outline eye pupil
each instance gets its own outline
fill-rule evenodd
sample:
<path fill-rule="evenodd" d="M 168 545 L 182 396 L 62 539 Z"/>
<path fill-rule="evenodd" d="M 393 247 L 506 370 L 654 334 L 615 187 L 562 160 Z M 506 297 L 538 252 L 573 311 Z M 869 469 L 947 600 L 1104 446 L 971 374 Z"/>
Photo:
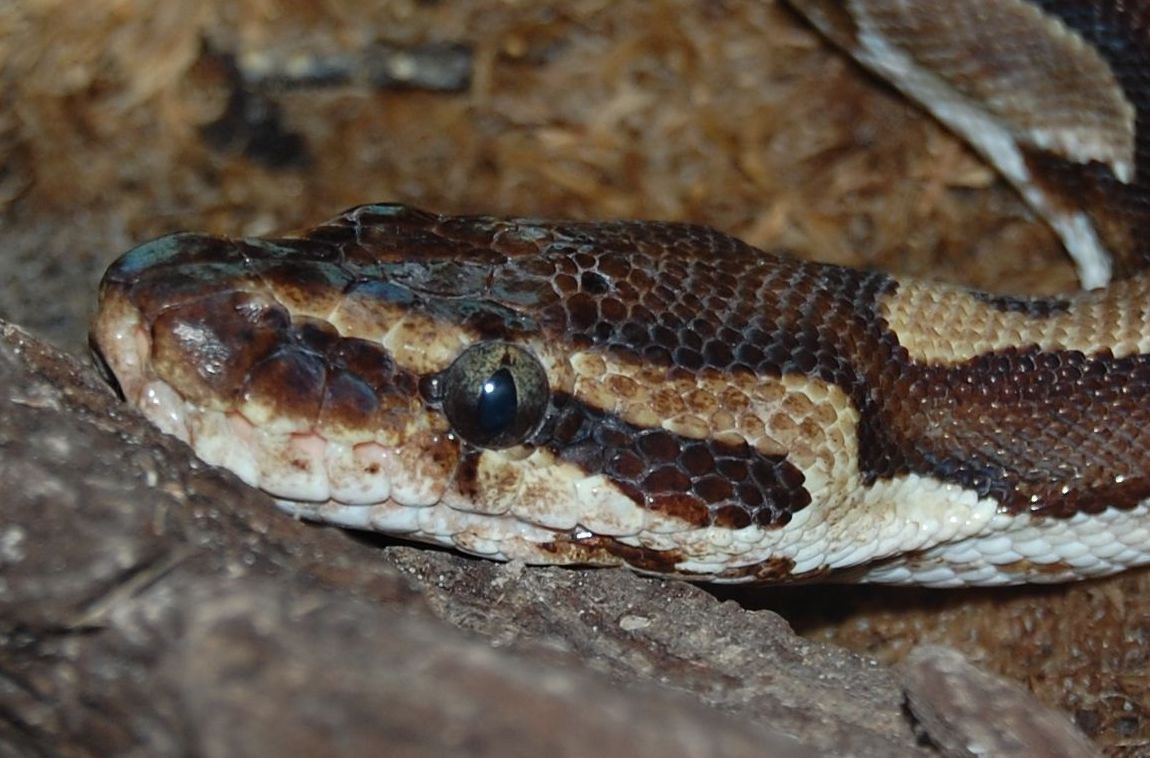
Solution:
<path fill-rule="evenodd" d="M 477 404 L 477 425 L 481 432 L 495 436 L 506 430 L 515 420 L 518 403 L 518 396 L 514 378 L 508 369 L 504 368 L 494 373 L 483 385 Z"/>
<path fill-rule="evenodd" d="M 547 375 L 538 359 L 526 349 L 513 343 L 495 342 L 479 342 L 465 349 L 443 373 L 438 386 L 443 390 L 439 395 L 423 394 L 432 403 L 441 402 L 443 411 L 454 432 L 471 445 L 491 449 L 502 449 L 523 443 L 539 428 L 549 407 L 551 396 Z"/>

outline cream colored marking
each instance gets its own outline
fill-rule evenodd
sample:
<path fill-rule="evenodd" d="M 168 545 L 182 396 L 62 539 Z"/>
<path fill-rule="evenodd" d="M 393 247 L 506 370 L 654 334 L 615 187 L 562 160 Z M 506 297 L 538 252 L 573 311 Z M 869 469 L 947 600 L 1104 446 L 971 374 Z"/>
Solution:
<path fill-rule="evenodd" d="M 730 377 L 707 371 L 686 379 L 669 379 L 667 370 L 657 366 L 644 366 L 596 352 L 579 352 L 569 358 L 577 377 L 573 391 L 577 399 L 639 427 L 662 428 L 687 438 L 702 439 L 724 434 L 732 442 L 745 441 L 763 455 L 793 454 L 804 464 L 813 462 L 815 456 L 809 446 L 823 447 L 820 439 L 842 422 L 853 425 L 853 411 L 847 398 L 838 387 L 803 377 L 762 378 L 748 375 Z M 625 398 L 611 391 L 623 379 L 637 388 Z M 662 403 L 670 413 L 664 416 L 652 412 L 652 407 Z M 810 416 L 811 424 L 800 426 Z M 666 402 L 669 397 L 675 397 L 675 403 Z"/>
<path fill-rule="evenodd" d="M 1111 508 L 1094 515 L 1077 514 L 1069 519 L 1038 518 L 997 514 L 989 524 L 985 534 L 966 540 L 940 544 L 904 561 L 876 567 L 864 574 L 863 581 L 945 586 L 1014 584 L 1022 581 L 1050 583 L 1108 574 L 1150 562 L 1150 501 L 1144 501 L 1133 509 L 1124 511 Z"/>
<path fill-rule="evenodd" d="M 384 446 L 372 443 L 349 444 L 329 440 L 325 454 L 325 464 L 331 486 L 332 499 L 352 505 L 367 505 L 388 500 L 391 496 L 391 480 L 384 472 L 389 468 L 387 458 L 393 454 Z"/>
<path fill-rule="evenodd" d="M 273 431 L 257 428 L 257 436 L 265 436 L 268 441 L 258 443 L 263 449 L 272 452 L 272 457 L 260 471 L 264 489 L 274 496 L 285 496 L 287 492 L 303 500 L 321 502 L 331 499 L 331 490 L 328 480 L 324 457 L 326 441 L 312 434 L 279 434 Z"/>
<path fill-rule="evenodd" d="M 236 409 L 255 426 L 264 430 L 269 433 L 280 434 L 306 433 L 312 429 L 317 419 L 311 416 L 304 416 L 291 412 L 281 412 L 274 401 L 251 392 L 245 392 L 243 402 Z"/>
<path fill-rule="evenodd" d="M 93 335 L 102 352 L 104 359 L 115 375 L 126 398 L 140 406 L 142 386 L 147 380 L 151 369 L 147 365 L 151 350 L 150 340 L 145 330 L 139 310 L 119 291 L 113 291 L 103 298 L 100 305 L 100 315 L 95 324 Z"/>
<path fill-rule="evenodd" d="M 594 534 L 616 537 L 636 534 L 643 529 L 647 521 L 646 512 L 636 507 L 630 499 L 620 494 L 612 482 L 602 474 L 581 478 L 575 484 L 574 498 L 576 502 L 588 504 L 588 512 L 580 515 L 578 522 L 579 526 Z"/>
<path fill-rule="evenodd" d="M 840 489 L 857 482 L 857 470 L 844 468 L 853 460 L 847 441 L 853 446 L 858 415 L 845 394 L 837 386 L 806 377 L 786 376 L 776 379 L 743 375 L 730 377 L 707 371 L 686 379 L 668 379 L 666 368 L 636 365 L 609 355 L 583 352 L 572 355 L 570 361 L 576 372 L 575 397 L 587 404 L 613 414 L 634 425 L 663 429 L 693 439 L 720 438 L 731 444 L 747 443 L 762 455 L 786 455 L 788 462 L 800 468 L 806 478 L 804 485 L 815 501 L 826 496 L 837 502 L 846 496 Z M 680 398 L 679 415 L 651 419 L 650 408 L 655 398 L 670 394 Z M 609 390 L 624 376 L 641 389 L 625 399 Z"/>
<path fill-rule="evenodd" d="M 690 527 L 679 520 L 639 507 L 602 475 L 589 475 L 578 467 L 558 460 L 548 450 L 538 449 L 524 457 L 506 454 L 502 451 L 484 451 L 480 453 L 474 500 L 460 499 L 454 507 L 479 514 L 497 516 L 508 514 L 521 521 L 564 532 L 581 528 L 597 534 L 616 536 L 635 534 L 644 529 L 662 532 L 683 530 Z"/>
<path fill-rule="evenodd" d="M 427 508 L 402 506 L 391 501 L 386 503 L 366 508 L 355 509 L 359 511 L 367 510 L 369 529 L 385 533 L 398 534 L 419 539 L 427 519 Z M 449 540 L 453 538 L 453 533 L 445 532 L 440 544 L 450 544 Z M 334 515 L 326 514 L 318 519 L 327 523 L 339 523 L 331 521 Z M 332 503 L 335 507 L 330 513 L 343 513 L 346 511 L 338 510 L 338 504 Z M 428 506 L 433 509 L 443 506 Z M 356 513 L 356 517 L 363 517 Z"/>
<path fill-rule="evenodd" d="M 148 419 L 162 431 L 177 436 L 183 434 L 187 426 L 187 407 L 182 397 L 165 382 L 156 380 L 143 385 L 136 400 L 136 404 Z"/>
<path fill-rule="evenodd" d="M 881 300 L 879 311 L 912 359 L 921 362 L 949 365 L 966 361 L 991 351 L 1034 345 L 1043 350 L 1075 350 L 1090 354 L 1109 349 L 1117 358 L 1150 352 L 1150 273 L 1117 282 L 1104 290 L 1080 293 L 1065 298 L 1070 302 L 1070 310 L 1041 317 L 1002 310 L 975 298 L 968 290 L 955 286 L 901 278 L 897 291 Z"/>
<path fill-rule="evenodd" d="M 454 470 L 458 460 L 458 443 L 449 436 L 431 431 L 423 431 L 408 436 L 403 445 L 393 449 L 393 454 L 381 459 L 384 473 L 391 482 L 391 498 L 401 504 L 424 506 L 439 502 L 454 484 Z"/>
<path fill-rule="evenodd" d="M 446 324 L 426 314 L 361 293 L 354 293 L 345 297 L 330 313 L 330 322 L 344 337 L 354 337 L 371 341 L 381 345 L 389 351 L 396 364 L 415 374 L 427 374 L 444 370 L 466 345 L 476 341 L 478 335 L 453 324 Z"/>
<path fill-rule="evenodd" d="M 1110 509 L 1096 516 L 1081 514 L 1069 520 L 1002 515 L 993 501 L 978 498 L 971 491 L 913 476 L 879 484 L 870 500 L 897 506 L 880 519 L 866 508 L 844 507 L 845 518 L 830 520 L 822 503 L 803 511 L 785 528 L 728 530 L 713 528 L 663 533 L 644 531 L 620 540 L 629 545 L 656 550 L 673 550 L 685 556 L 676 569 L 686 572 L 722 572 L 778 558 L 794 559 L 796 574 L 831 567 L 843 568 L 896 556 L 865 573 L 865 580 L 950 586 L 1013 583 L 1021 580 L 1050 581 L 1105 574 L 1150 561 L 1150 510 L 1145 502 L 1128 514 Z M 371 528 L 407 532 L 412 538 L 464 549 L 478 549 L 487 557 L 533 563 L 582 562 L 583 554 L 564 555 L 538 546 L 554 541 L 555 532 L 510 516 L 490 516 L 457 510 L 441 504 L 418 509 L 384 503 L 369 507 L 289 502 L 280 505 L 295 515 L 358 528 L 370 523 Z M 1050 562 L 1073 556 L 1075 568 L 1044 573 L 1038 567 L 1023 576 L 1017 560 L 1038 543 L 1054 548 L 1040 560 Z M 619 565 L 620 559 L 602 555 L 602 565 Z M 719 581 L 749 581 L 746 576 Z"/>
<path fill-rule="evenodd" d="M 501 451 L 486 451 L 480 455 L 476 469 L 475 484 L 476 494 L 472 501 L 460 504 L 462 509 L 489 515 L 502 515 L 509 512 L 516 504 L 524 484 L 522 473 L 516 463 L 507 459 Z"/>

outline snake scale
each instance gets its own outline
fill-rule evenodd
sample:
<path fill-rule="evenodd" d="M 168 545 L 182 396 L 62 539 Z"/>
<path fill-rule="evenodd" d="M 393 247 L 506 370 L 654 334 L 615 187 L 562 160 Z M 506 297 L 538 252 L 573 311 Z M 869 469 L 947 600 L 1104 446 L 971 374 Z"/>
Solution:
<path fill-rule="evenodd" d="M 200 457 L 271 493 L 287 512 L 312 520 L 443 544 L 480 556 L 557 564 L 625 565 L 641 571 L 725 582 L 778 582 L 827 578 L 945 586 L 1060 581 L 1109 573 L 1150 561 L 1150 275 L 1142 273 L 1148 201 L 1145 189 L 1149 2 L 1106 0 L 804 0 L 791 3 L 831 40 L 904 91 L 969 140 L 1061 235 L 1090 291 L 1046 299 L 989 295 L 948 285 L 801 261 L 759 250 L 707 227 L 633 220 L 587 223 L 435 215 L 396 204 L 363 205 L 298 235 L 272 239 L 237 239 L 181 233 L 148 242 L 124 254 L 104 276 L 92 340 L 126 397 L 162 429 L 189 442 Z"/>

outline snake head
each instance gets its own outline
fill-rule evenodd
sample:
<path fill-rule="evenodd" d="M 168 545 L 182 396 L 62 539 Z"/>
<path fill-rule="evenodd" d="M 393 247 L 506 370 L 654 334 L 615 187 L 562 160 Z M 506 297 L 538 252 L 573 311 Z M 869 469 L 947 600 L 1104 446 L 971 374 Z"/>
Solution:
<path fill-rule="evenodd" d="M 126 397 L 160 428 L 188 442 L 206 462 L 228 467 L 244 481 L 270 492 L 285 509 L 305 518 L 452 545 L 477 554 L 534 561 L 632 565 L 659 572 L 706 573 L 722 562 L 705 558 L 710 532 L 780 527 L 810 501 L 803 475 L 755 419 L 753 390 L 734 391 L 712 363 L 735 359 L 716 342 L 698 341 L 692 329 L 673 332 L 653 311 L 669 293 L 655 287 L 630 228 L 434 216 L 400 206 L 356 208 L 298 237 L 253 240 L 177 233 L 144 244 L 122 255 L 105 274 L 92 341 Z M 713 299 L 733 295 L 734 277 L 724 274 Z M 731 427 L 716 436 L 705 414 L 719 414 Z M 697 557 L 665 535 L 688 533 Z M 710 231 L 683 226 L 675 232 L 715 235 Z M 669 366 L 672 355 L 695 369 Z"/>

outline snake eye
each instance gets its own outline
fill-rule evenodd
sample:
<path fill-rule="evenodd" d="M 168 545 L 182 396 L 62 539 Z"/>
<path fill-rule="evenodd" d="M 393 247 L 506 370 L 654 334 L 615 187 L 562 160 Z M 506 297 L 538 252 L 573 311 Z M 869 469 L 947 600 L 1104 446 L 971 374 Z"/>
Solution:
<path fill-rule="evenodd" d="M 538 360 L 529 352 L 514 344 L 498 342 L 476 344 L 468 348 L 452 363 L 443 376 L 443 410 L 456 433 L 466 441 L 480 447 L 495 449 L 505 448 L 521 443 L 538 427 L 548 406 L 549 388 L 547 377 Z"/>

